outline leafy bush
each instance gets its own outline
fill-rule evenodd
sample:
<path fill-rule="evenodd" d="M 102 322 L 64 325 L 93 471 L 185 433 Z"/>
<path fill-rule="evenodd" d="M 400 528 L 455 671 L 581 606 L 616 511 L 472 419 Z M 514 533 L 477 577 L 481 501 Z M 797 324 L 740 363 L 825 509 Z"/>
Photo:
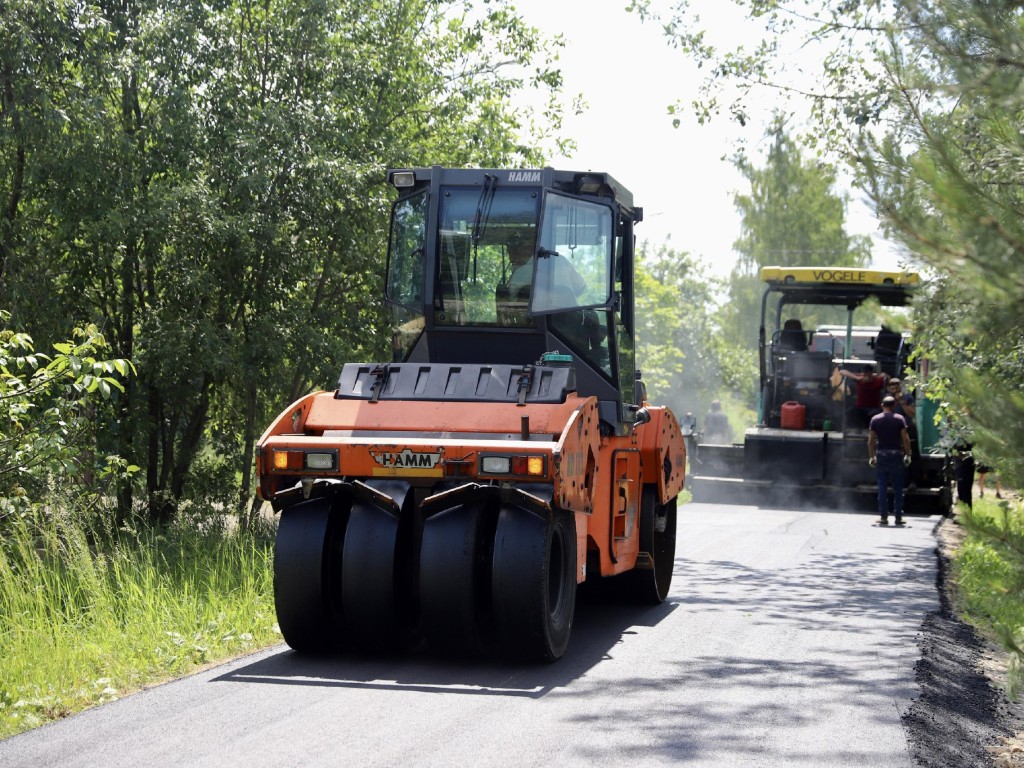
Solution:
<path fill-rule="evenodd" d="M 269 525 L 243 534 L 232 528 L 220 511 L 194 503 L 178 523 L 139 532 L 103 513 L 111 508 L 116 484 L 128 480 L 137 468 L 101 449 L 113 417 L 109 404 L 124 391 L 122 380 L 134 369 L 128 360 L 103 360 L 106 343 L 95 327 L 76 329 L 73 340 L 55 345 L 52 355 L 36 352 L 30 336 L 11 330 L 0 331 L 0 648 L 0 738 L 115 698 L 141 686 L 189 671 L 199 665 L 279 641 L 273 610 L 270 558 L 273 531 Z"/>
<path fill-rule="evenodd" d="M 129 360 L 101 358 L 107 343 L 94 325 L 76 329 L 72 340 L 54 345 L 54 354 L 37 353 L 31 336 L 9 329 L 0 330 L 0 522 L 27 517 L 35 510 L 60 504 L 58 499 L 70 497 L 76 509 L 95 507 L 113 485 L 139 469 L 100 450 L 96 425 L 105 409 L 103 405 L 125 389 L 121 382 L 133 369 Z M 10 313 L 0 311 L 0 322 L 9 322 Z"/>

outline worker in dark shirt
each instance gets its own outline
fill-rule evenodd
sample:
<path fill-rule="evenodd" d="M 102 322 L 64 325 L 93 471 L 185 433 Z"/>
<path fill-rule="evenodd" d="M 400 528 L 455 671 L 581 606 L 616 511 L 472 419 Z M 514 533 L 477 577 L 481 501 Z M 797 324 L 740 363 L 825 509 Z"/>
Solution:
<path fill-rule="evenodd" d="M 705 417 L 703 438 L 705 443 L 714 444 L 730 444 L 732 437 L 732 430 L 726 414 L 722 410 L 720 400 L 716 399 L 710 403 L 710 411 Z"/>
<path fill-rule="evenodd" d="M 963 440 L 958 440 L 954 447 L 956 454 L 954 458 L 954 470 L 955 474 L 958 500 L 964 503 L 968 508 L 972 508 L 972 489 L 974 482 L 976 466 L 972 451 L 972 444 Z"/>
<path fill-rule="evenodd" d="M 891 482 L 893 492 L 893 502 L 892 509 L 896 525 L 903 525 L 902 513 L 904 480 L 904 468 L 911 463 L 911 445 L 906 421 L 903 416 L 895 413 L 896 399 L 890 395 L 881 400 L 882 412 L 872 418 L 869 425 L 868 440 L 869 464 L 876 469 L 878 493 L 879 524 L 887 525 L 890 508 L 888 502 L 888 487 Z"/>

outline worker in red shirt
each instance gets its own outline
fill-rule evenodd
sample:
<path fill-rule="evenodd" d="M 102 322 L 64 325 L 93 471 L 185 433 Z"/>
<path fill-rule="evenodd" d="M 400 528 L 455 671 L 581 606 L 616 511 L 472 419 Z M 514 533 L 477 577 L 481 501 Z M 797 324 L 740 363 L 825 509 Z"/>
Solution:
<path fill-rule="evenodd" d="M 856 382 L 856 399 L 853 411 L 856 417 L 856 426 L 862 428 L 867 427 L 871 418 L 879 412 L 883 392 L 887 379 L 887 375 L 875 371 L 874 364 L 867 363 L 862 366 L 862 373 L 856 373 L 843 368 L 838 371 L 840 375 Z"/>

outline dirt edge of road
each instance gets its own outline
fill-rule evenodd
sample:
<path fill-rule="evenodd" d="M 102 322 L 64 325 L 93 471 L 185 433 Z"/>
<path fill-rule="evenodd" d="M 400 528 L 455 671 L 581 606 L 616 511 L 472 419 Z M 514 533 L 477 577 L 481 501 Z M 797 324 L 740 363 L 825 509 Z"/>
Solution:
<path fill-rule="evenodd" d="M 915 668 L 915 676 L 922 692 L 903 717 L 911 753 L 919 765 L 931 768 L 1013 768 L 1024 767 L 1024 701 L 1011 702 L 1005 694 L 1005 653 L 956 616 L 951 599 L 950 560 L 965 535 L 955 518 L 945 518 L 936 527 L 937 583 L 940 599 L 940 609 L 926 617 L 918 634 L 919 659 Z"/>

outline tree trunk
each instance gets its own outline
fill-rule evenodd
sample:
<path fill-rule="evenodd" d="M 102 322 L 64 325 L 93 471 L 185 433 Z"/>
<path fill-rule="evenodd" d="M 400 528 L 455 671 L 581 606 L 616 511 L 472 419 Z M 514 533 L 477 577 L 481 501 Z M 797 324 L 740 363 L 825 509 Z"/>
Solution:
<path fill-rule="evenodd" d="M 134 349 L 136 312 L 134 286 L 137 268 L 134 248 L 127 247 L 120 265 L 120 293 L 115 292 L 118 309 L 116 332 L 117 355 L 128 360 L 133 359 Z M 128 379 L 123 404 L 120 410 L 120 429 L 118 433 L 118 455 L 132 463 L 136 463 L 135 450 L 136 408 L 139 390 L 136 379 Z M 122 525 L 130 521 L 134 514 L 134 497 L 131 479 L 122 481 L 118 496 L 118 519 Z"/>
<path fill-rule="evenodd" d="M 26 162 L 26 149 L 22 135 L 20 113 L 15 101 L 12 73 L 8 65 L 4 67 L 2 87 L 3 111 L 11 114 L 11 132 L 16 141 L 15 162 L 12 176 L 10 193 L 4 205 L 0 222 L 0 286 L 4 285 L 9 257 L 13 250 L 15 224 L 23 191 Z"/>
<path fill-rule="evenodd" d="M 146 438 L 147 449 L 146 488 L 149 520 L 153 524 L 160 516 L 158 501 L 160 486 L 159 470 L 160 466 L 160 436 L 162 428 L 162 411 L 159 392 L 155 384 L 147 379 L 145 385 L 147 397 L 147 407 Z"/>
<path fill-rule="evenodd" d="M 255 433 L 256 429 L 255 421 L 258 401 L 256 385 L 250 380 L 246 387 L 246 412 L 243 433 L 242 462 L 242 475 L 240 493 L 239 518 L 243 530 L 248 531 L 250 527 L 250 520 L 248 514 L 249 503 L 252 493 Z"/>
<path fill-rule="evenodd" d="M 161 507 L 161 517 L 159 522 L 163 524 L 169 523 L 172 519 L 178 503 L 183 495 L 185 480 L 201 444 L 205 430 L 210 404 L 210 396 L 213 385 L 212 374 L 205 373 L 198 402 L 191 411 L 181 435 L 180 441 L 176 448 L 176 454 L 170 480 L 170 494 Z"/>

